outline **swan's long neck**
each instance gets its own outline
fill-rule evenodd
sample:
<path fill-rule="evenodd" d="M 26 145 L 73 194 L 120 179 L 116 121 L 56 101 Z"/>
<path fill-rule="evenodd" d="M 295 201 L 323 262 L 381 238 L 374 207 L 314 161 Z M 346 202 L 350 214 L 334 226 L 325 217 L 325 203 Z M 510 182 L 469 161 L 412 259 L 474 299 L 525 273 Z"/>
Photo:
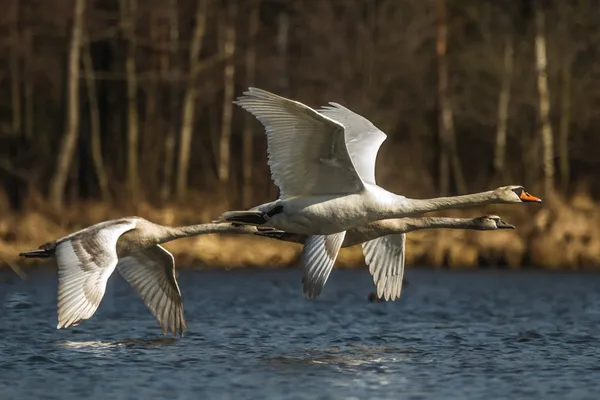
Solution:
<path fill-rule="evenodd" d="M 405 233 L 427 229 L 480 229 L 481 225 L 476 222 L 476 219 L 470 218 L 433 217 L 432 217 L 421 217 L 417 218 L 401 218 L 380 220 L 370 223 L 363 227 L 359 227 L 351 230 L 350 232 L 354 232 L 367 234 L 371 234 L 375 233 L 380 236 L 401 233 Z"/>
<path fill-rule="evenodd" d="M 400 218 L 417 214 L 448 209 L 487 204 L 498 202 L 498 198 L 493 190 L 484 192 L 458 196 L 433 198 L 429 199 L 410 199 L 399 197 L 392 203 L 390 209 L 386 210 L 387 218 Z"/>
<path fill-rule="evenodd" d="M 395 222 L 399 222 L 401 226 L 400 228 L 405 232 L 409 232 L 427 229 L 479 229 L 481 225 L 476 223 L 475 219 L 467 218 L 432 217 L 425 217 L 421 218 L 406 218 L 393 221 Z"/>
<path fill-rule="evenodd" d="M 203 234 L 222 233 L 231 233 L 248 234 L 253 233 L 251 227 L 242 226 L 236 227 L 226 223 L 218 224 L 220 223 L 209 223 L 205 224 L 201 224 L 175 227 L 164 227 L 164 231 L 160 243 L 163 243 L 182 238 L 195 236 Z"/>

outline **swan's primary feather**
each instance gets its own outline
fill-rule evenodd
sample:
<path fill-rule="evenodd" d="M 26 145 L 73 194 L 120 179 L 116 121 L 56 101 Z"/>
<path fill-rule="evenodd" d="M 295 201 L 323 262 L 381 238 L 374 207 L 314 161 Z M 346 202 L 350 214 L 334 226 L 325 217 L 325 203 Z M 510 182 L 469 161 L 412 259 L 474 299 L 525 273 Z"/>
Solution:
<path fill-rule="evenodd" d="M 175 265 L 173 255 L 160 245 L 158 245 L 133 253 L 120 259 L 116 269 L 121 275 L 136 291 L 158 321 L 164 333 L 171 329 L 172 334 L 183 334 L 183 330 L 186 326 L 181 295 L 175 274 Z"/>
<path fill-rule="evenodd" d="M 77 325 L 83 320 L 89 319 L 96 311 L 104 295 L 108 279 L 116 267 L 118 260 L 116 249 L 116 244 L 120 236 L 124 233 L 135 228 L 135 223 L 131 221 L 124 221 L 119 223 L 102 227 L 93 234 L 73 236 L 57 244 L 55 254 L 58 267 L 58 329 Z"/>
<path fill-rule="evenodd" d="M 341 248 L 346 232 L 342 232 L 329 235 L 315 235 L 309 236 L 306 240 L 301 257 L 303 268 L 303 292 L 308 298 L 313 299 L 319 296 L 332 270 L 340 248 Z"/>
<path fill-rule="evenodd" d="M 381 145 L 387 138 L 386 134 L 376 127 L 371 121 L 339 104 L 330 102 L 330 106 L 324 106 L 319 112 L 339 122 L 344 125 L 346 134 L 346 144 L 351 158 L 361 179 L 367 183 L 376 184 L 375 173 L 376 158 Z M 405 234 L 397 234 L 383 237 L 363 243 L 363 252 L 377 288 L 378 296 L 384 296 L 386 300 L 399 298 L 401 292 L 405 258 Z"/>
<path fill-rule="evenodd" d="M 351 159 L 362 181 L 376 185 L 375 174 L 375 167 L 377 154 L 381 145 L 385 140 L 387 136 L 367 119 L 337 103 L 329 102 L 330 106 L 323 106 L 318 112 L 342 124 L 345 129 L 346 145 Z M 339 250 L 339 246 L 333 257 L 328 257 L 329 252 L 325 249 L 328 243 L 341 236 L 340 247 L 346 232 L 343 232 L 335 235 L 323 236 L 313 236 L 307 239 L 303 252 L 305 274 L 303 280 L 303 289 L 312 299 L 319 295 L 334 265 Z M 370 253 L 376 255 L 378 251 L 388 251 L 374 242 Z M 394 253 L 400 257 L 403 266 L 404 254 L 403 249 L 395 249 Z M 396 279 L 392 277 L 390 284 Z"/>
<path fill-rule="evenodd" d="M 387 137 L 384 133 L 368 120 L 362 116 L 337 103 L 329 102 L 330 106 L 325 106 L 317 111 L 343 125 L 345 130 L 345 141 L 348 152 L 356 171 L 363 182 L 375 184 L 375 167 L 378 150 Z M 305 276 L 303 282 L 303 290 L 308 293 L 310 298 L 314 298 L 319 295 L 334 265 L 340 247 L 332 258 L 327 257 L 328 252 L 325 248 L 329 241 L 337 238 L 345 232 L 339 234 L 326 236 L 314 236 L 322 239 L 307 240 L 303 254 L 310 252 L 311 256 L 304 257 Z M 308 248 L 309 243 L 312 247 Z"/>
<path fill-rule="evenodd" d="M 284 199 L 296 196 L 322 195 L 360 192 L 364 186 L 354 166 L 347 149 L 343 125 L 301 103 L 287 99 L 257 88 L 250 88 L 234 102 L 254 115 L 265 126 L 267 138 L 268 162 L 274 182 L 280 190 L 280 198 Z"/>
<path fill-rule="evenodd" d="M 318 110 L 318 112 L 342 124 L 345 130 L 346 144 L 350 157 L 357 172 L 362 180 L 367 183 L 376 184 L 375 177 L 375 169 L 377 154 L 382 144 L 387 138 L 386 134 L 374 125 L 371 121 L 343 106 L 337 103 L 329 102 L 330 106 L 325 106 Z"/>
<path fill-rule="evenodd" d="M 371 240 L 362 244 L 365 260 L 377 288 L 377 293 L 378 297 L 383 297 L 387 300 L 394 300 L 400 297 L 401 293 L 405 261 L 405 253 L 406 233 L 385 236 Z"/>

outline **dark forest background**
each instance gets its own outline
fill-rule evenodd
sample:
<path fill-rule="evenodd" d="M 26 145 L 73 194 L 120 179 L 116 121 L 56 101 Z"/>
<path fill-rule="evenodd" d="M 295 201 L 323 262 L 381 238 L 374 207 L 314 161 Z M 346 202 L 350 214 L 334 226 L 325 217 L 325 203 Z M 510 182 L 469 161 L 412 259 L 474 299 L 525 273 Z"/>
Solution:
<path fill-rule="evenodd" d="M 508 184 L 524 184 L 535 196 L 568 198 L 576 191 L 600 197 L 600 111 L 600 1 L 482 0 L 307 0 L 0 0 L 0 193 L 0 213 L 23 212 L 34 208 L 56 213 L 82 202 L 96 201 L 124 211 L 142 203 L 157 207 L 173 204 L 201 209 L 249 207 L 277 196 L 266 162 L 266 143 L 262 126 L 231 102 L 249 86 L 257 86 L 317 107 L 334 100 L 370 119 L 388 135 L 377 162 L 377 179 L 384 188 L 415 198 L 480 191 Z"/>

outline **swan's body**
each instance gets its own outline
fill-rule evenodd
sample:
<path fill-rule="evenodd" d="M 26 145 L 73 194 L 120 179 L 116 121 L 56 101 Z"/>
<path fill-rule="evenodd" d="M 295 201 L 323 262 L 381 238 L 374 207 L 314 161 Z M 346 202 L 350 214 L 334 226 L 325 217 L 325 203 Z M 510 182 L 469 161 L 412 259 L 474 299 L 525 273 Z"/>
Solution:
<path fill-rule="evenodd" d="M 173 334 L 181 334 L 186 326 L 181 295 L 176 279 L 174 257 L 159 244 L 180 238 L 213 233 L 244 233 L 253 234 L 261 232 L 248 227 L 225 224 L 205 224 L 177 227 L 169 227 L 156 224 L 139 217 L 128 217 L 99 223 L 78 231 L 55 241 L 48 242 L 37 249 L 19 254 L 25 257 L 43 258 L 54 257 L 58 267 L 58 329 L 76 325 L 93 316 L 103 298 L 108 280 L 116 268 L 126 281 L 135 289 L 157 319 L 164 333 L 170 329 Z"/>
<path fill-rule="evenodd" d="M 301 103 L 284 98 L 260 89 L 251 88 L 235 102 L 253 115 L 266 127 L 269 163 L 273 180 L 280 190 L 280 199 L 245 211 L 231 211 L 225 213 L 217 220 L 268 226 L 291 233 L 307 235 L 302 257 L 305 270 L 330 270 L 345 239 L 346 231 L 378 220 L 405 217 L 431 211 L 494 203 L 517 203 L 542 200 L 528 194 L 522 186 L 505 186 L 492 191 L 461 196 L 426 199 L 410 199 L 390 192 L 378 186 L 375 181 L 375 162 L 379 148 L 386 138 L 385 134 L 365 118 L 334 102 L 317 111 Z M 396 275 L 389 275 L 398 270 L 397 263 L 404 264 L 405 233 L 393 238 L 383 237 L 363 243 L 363 250 L 368 264 L 375 270 L 374 279 L 378 289 L 393 300 L 398 290 L 385 282 L 397 281 Z M 308 281 L 303 291 L 313 299 L 321 290 L 307 290 Z M 399 253 L 391 243 L 398 243 Z M 394 259 L 395 254 L 400 254 L 400 260 Z"/>
<path fill-rule="evenodd" d="M 427 229 L 458 229 L 487 230 L 514 229 L 515 227 L 505 222 L 498 216 L 491 215 L 475 218 L 457 218 L 435 217 L 389 219 L 372 222 L 363 226 L 346 231 L 341 247 L 350 247 L 358 244 L 371 243 L 381 240 L 378 244 L 379 251 L 371 253 L 365 252 L 366 263 L 377 285 L 377 296 L 382 297 L 386 300 L 400 298 L 404 269 L 405 233 Z M 318 297 L 333 268 L 333 263 L 323 263 L 315 262 L 305 265 L 303 272 L 303 282 L 304 292 L 311 298 Z M 305 244 L 309 236 L 285 232 L 265 232 L 256 234 L 284 241 Z M 376 258 L 383 257 L 390 257 L 387 261 L 371 260 L 369 256 Z M 330 241 L 324 241 L 326 252 L 332 251 L 329 247 Z M 380 265 L 390 266 L 391 270 L 377 269 Z"/>
<path fill-rule="evenodd" d="M 377 220 L 408 217 L 427 212 L 495 203 L 520 203 L 524 201 L 515 191 L 524 191 L 521 186 L 508 186 L 489 191 L 460 196 L 425 199 L 411 199 L 396 195 L 374 184 L 366 184 L 363 192 L 349 195 L 328 195 L 300 196 L 287 199 L 281 199 L 254 207 L 249 211 L 226 211 L 216 222 L 231 222 L 252 224 L 272 227 L 276 229 L 288 232 L 307 235 L 322 234 L 332 234 L 366 225 Z"/>

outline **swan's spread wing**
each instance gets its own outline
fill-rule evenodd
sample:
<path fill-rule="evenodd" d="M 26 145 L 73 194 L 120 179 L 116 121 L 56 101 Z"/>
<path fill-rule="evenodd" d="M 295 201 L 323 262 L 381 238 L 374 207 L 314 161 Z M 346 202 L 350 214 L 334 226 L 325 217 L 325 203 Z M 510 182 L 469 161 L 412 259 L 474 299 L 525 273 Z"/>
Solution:
<path fill-rule="evenodd" d="M 306 240 L 301 259 L 303 266 L 303 292 L 308 298 L 313 299 L 319 296 L 332 270 L 340 248 L 344 240 L 346 231 L 329 235 L 315 235 L 309 236 Z"/>
<path fill-rule="evenodd" d="M 281 199 L 297 196 L 356 193 L 365 188 L 349 156 L 345 140 L 344 129 L 342 125 L 301 103 L 281 97 L 260 89 L 250 88 L 235 103 L 251 113 L 264 125 L 267 133 L 268 161 L 274 182 L 279 187 Z"/>
<path fill-rule="evenodd" d="M 363 181 L 367 183 L 376 184 L 375 177 L 375 167 L 378 150 L 387 137 L 386 134 L 376 127 L 372 122 L 360 115 L 337 103 L 329 102 L 330 106 L 325 106 L 318 110 L 322 114 L 342 124 L 345 129 L 346 145 L 352 161 L 359 175 Z"/>
<path fill-rule="evenodd" d="M 177 333 L 183 335 L 183 330 L 186 326 L 181 295 L 175 275 L 175 265 L 173 255 L 160 245 L 156 245 L 142 251 L 134 253 L 126 257 L 121 258 L 117 266 L 117 270 L 121 275 L 137 292 L 156 318 L 165 334 L 170 329 L 173 335 Z"/>
<path fill-rule="evenodd" d="M 73 236 L 57 245 L 55 255 L 58 268 L 58 329 L 77 325 L 83 320 L 89 319 L 96 311 L 104 295 L 108 279 L 114 270 L 118 261 L 116 249 L 116 244 L 120 236 L 124 233 L 135 228 L 135 223 L 128 220 L 104 227 L 94 231 L 89 231 L 84 234 Z"/>
<path fill-rule="evenodd" d="M 400 297 L 401 292 L 405 261 L 405 253 L 406 233 L 385 236 L 363 243 L 362 245 L 366 263 L 372 276 L 377 289 L 378 298 L 383 296 L 386 300 L 394 300 Z"/>

